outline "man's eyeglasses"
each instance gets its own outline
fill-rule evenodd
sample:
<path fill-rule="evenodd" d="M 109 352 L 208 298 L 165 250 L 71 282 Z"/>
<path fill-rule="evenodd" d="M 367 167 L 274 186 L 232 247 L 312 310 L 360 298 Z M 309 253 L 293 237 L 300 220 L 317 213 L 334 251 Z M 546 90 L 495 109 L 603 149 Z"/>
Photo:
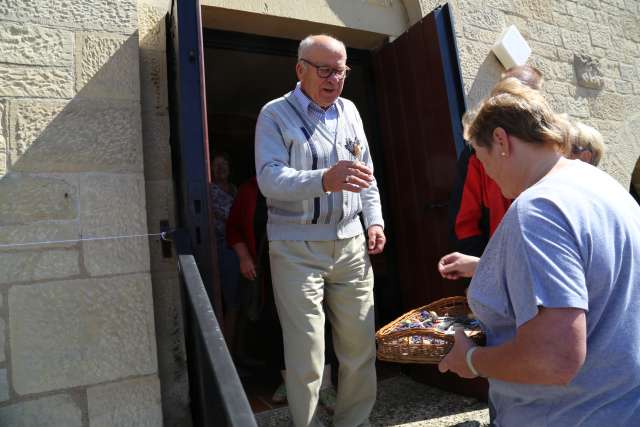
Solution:
<path fill-rule="evenodd" d="M 321 66 L 314 63 L 303 58 L 300 58 L 300 60 L 316 68 L 317 73 L 318 77 L 323 78 L 328 78 L 335 74 L 336 77 L 341 80 L 346 78 L 350 70 L 348 66 L 343 69 L 339 70 L 328 66 Z"/>

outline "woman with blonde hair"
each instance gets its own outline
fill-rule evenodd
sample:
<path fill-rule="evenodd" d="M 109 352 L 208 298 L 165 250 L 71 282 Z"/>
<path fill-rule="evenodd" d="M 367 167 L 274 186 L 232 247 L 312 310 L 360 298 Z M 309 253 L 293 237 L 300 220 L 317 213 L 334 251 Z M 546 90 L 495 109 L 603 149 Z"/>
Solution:
<path fill-rule="evenodd" d="M 573 130 L 571 136 L 571 149 L 568 157 L 571 159 L 578 159 L 597 167 L 606 150 L 603 137 L 599 131 L 592 127 L 580 122 L 573 123 Z"/>
<path fill-rule="evenodd" d="M 506 196 L 515 199 L 490 241 L 477 265 L 468 292 L 469 305 L 487 333 L 486 347 L 476 347 L 462 331 L 457 331 L 455 345 L 439 366 L 441 371 L 452 371 L 465 378 L 483 376 L 489 379 L 491 400 L 496 409 L 495 426 L 619 426 L 640 425 L 640 286 L 640 208 L 626 191 L 607 174 L 582 162 L 574 162 L 564 157 L 569 142 L 557 117 L 542 97 L 530 89 L 522 88 L 521 94 L 500 93 L 485 100 L 466 122 L 465 135 L 488 173 Z"/>

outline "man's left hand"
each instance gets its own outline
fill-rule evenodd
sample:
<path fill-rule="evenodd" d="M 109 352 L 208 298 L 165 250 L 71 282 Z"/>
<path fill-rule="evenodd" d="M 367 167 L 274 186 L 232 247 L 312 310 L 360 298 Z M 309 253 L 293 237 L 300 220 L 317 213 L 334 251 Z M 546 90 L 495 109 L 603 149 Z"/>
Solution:
<path fill-rule="evenodd" d="M 372 255 L 378 254 L 382 252 L 384 248 L 386 242 L 386 238 L 382 226 L 378 225 L 373 225 L 368 228 L 368 253 Z"/>
<path fill-rule="evenodd" d="M 468 367 L 466 361 L 466 353 L 469 348 L 475 345 L 471 339 L 466 336 L 463 328 L 456 328 L 455 335 L 455 342 L 452 348 L 439 364 L 438 367 L 440 372 L 452 371 L 462 378 L 475 378 L 475 376 Z"/>

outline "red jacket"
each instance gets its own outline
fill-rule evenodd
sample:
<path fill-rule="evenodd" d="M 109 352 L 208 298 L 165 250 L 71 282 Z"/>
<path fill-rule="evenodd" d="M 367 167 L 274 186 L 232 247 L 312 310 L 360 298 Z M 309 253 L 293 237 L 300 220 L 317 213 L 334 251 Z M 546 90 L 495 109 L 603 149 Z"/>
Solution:
<path fill-rule="evenodd" d="M 466 149 L 460 157 L 459 164 L 459 176 L 454 193 L 452 211 L 453 221 L 453 232 L 455 243 L 455 249 L 464 253 L 477 256 L 481 255 L 489 239 L 493 235 L 501 220 L 511 204 L 511 200 L 504 197 L 499 187 L 486 173 L 481 163 L 476 156 L 470 149 Z"/>
<path fill-rule="evenodd" d="M 256 207 L 256 203 L 258 192 L 258 187 L 255 175 L 247 182 L 240 187 L 230 211 L 226 226 L 226 233 L 227 243 L 232 247 L 235 243 L 243 242 L 247 245 L 250 253 L 255 261 L 256 257 L 256 248 L 257 246 L 254 229 L 254 218 Z"/>

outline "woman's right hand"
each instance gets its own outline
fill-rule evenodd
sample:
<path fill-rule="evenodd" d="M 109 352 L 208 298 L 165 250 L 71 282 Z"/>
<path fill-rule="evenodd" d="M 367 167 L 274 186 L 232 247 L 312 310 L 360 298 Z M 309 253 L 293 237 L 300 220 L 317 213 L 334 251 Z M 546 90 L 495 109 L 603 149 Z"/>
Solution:
<path fill-rule="evenodd" d="M 438 263 L 438 270 L 443 278 L 454 280 L 461 278 L 468 278 L 472 277 L 479 262 L 480 258 L 464 254 L 457 252 L 453 252 L 442 257 Z"/>
<path fill-rule="evenodd" d="M 251 256 L 240 257 L 240 269 L 241 273 L 246 279 L 250 280 L 254 280 L 257 276 L 254 262 Z"/>

